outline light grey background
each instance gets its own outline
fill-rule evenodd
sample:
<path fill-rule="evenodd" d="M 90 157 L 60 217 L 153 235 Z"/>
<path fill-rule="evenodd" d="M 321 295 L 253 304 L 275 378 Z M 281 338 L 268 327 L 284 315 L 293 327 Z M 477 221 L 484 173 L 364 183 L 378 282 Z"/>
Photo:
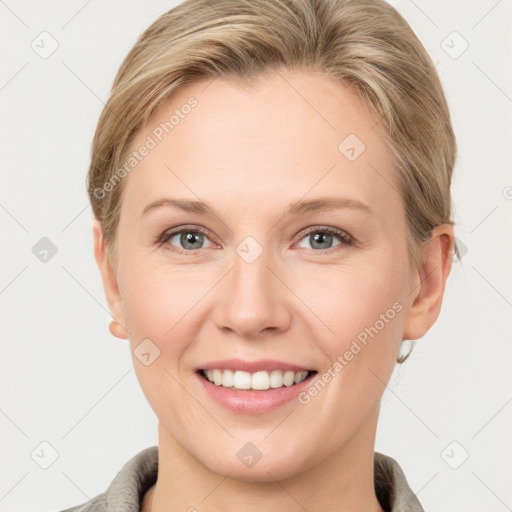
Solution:
<path fill-rule="evenodd" d="M 0 416 L 1 442 L 0 510 L 14 512 L 57 511 L 83 502 L 105 490 L 125 462 L 143 448 L 157 443 L 157 421 L 136 380 L 127 343 L 112 337 L 108 330 L 109 316 L 93 254 L 91 211 L 86 194 L 85 181 L 93 132 L 118 66 L 143 29 L 178 2 L 157 0 L 147 1 L 80 0 L 36 3 L 25 0 L 0 0 L 1 48 L 0 102 L 2 119 L 0 217 L 2 232 L 2 261 L 0 279 L 0 302 L 2 323 Z M 401 465 L 412 488 L 427 511 L 512 511 L 512 371 L 512 272 L 512 172 L 512 74 L 512 0 L 447 1 L 405 0 L 392 2 L 412 26 L 436 64 L 449 101 L 460 151 L 453 184 L 457 237 L 464 245 L 462 262 L 454 263 L 439 320 L 421 341 L 403 367 L 397 367 L 384 397 L 376 449 L 394 457 Z M 58 252 L 43 263 L 31 250 L 42 237 L 50 238 Z M 59 46 L 47 59 L 39 54 L 51 49 L 52 37 Z M 465 41 L 470 45 L 458 58 Z M 52 464 L 52 449 L 59 455 Z"/>

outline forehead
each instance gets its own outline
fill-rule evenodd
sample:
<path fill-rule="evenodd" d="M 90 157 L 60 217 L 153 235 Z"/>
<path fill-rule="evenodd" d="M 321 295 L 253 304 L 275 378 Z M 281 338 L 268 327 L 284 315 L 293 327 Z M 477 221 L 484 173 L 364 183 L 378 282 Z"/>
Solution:
<path fill-rule="evenodd" d="M 230 205 L 248 212 L 275 205 L 277 209 L 306 195 L 343 194 L 373 205 L 382 211 L 397 203 L 398 192 L 392 159 L 375 117 L 355 93 L 342 84 L 319 73 L 285 70 L 267 73 L 251 83 L 241 86 L 221 77 L 192 83 L 178 90 L 156 109 L 134 139 L 131 149 L 136 150 L 145 145 L 151 146 L 126 179 L 123 201 L 140 210 L 148 203 L 164 196 L 201 198 L 215 205 Z"/>

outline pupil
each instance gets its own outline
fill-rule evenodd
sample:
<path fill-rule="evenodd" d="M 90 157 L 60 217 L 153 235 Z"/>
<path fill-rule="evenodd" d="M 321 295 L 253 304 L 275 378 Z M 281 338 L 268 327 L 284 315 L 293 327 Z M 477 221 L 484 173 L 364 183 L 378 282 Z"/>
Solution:
<path fill-rule="evenodd" d="M 181 238 L 181 242 L 184 247 L 192 249 L 193 249 L 197 247 L 189 247 L 189 245 L 193 245 L 194 241 L 197 242 L 196 238 L 197 239 L 201 240 L 202 234 L 200 233 L 194 233 L 188 232 L 190 233 L 186 233 L 182 234 Z"/>
<path fill-rule="evenodd" d="M 321 245 L 327 243 L 328 247 L 323 246 L 319 247 L 316 247 L 322 249 L 329 248 L 330 244 L 329 242 L 332 242 L 332 237 L 333 235 L 325 233 L 317 233 L 311 236 L 313 236 L 313 241 L 312 245 L 314 248 L 315 244 L 319 243 Z"/>

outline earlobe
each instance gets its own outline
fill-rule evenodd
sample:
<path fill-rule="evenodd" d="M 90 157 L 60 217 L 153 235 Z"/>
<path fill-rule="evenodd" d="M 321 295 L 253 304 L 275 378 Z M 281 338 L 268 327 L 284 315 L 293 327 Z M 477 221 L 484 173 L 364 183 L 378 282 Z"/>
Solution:
<path fill-rule="evenodd" d="M 446 282 L 451 269 L 454 240 L 453 227 L 447 223 L 434 228 L 431 238 L 422 248 L 423 256 L 423 264 L 420 269 L 415 270 L 416 274 L 413 279 L 413 288 L 410 292 L 410 299 L 405 321 L 403 339 L 413 340 L 423 337 L 436 321 L 440 313 Z"/>
<path fill-rule="evenodd" d="M 122 339 L 128 339 L 128 333 L 124 327 L 125 323 L 123 315 L 121 299 L 115 271 L 108 257 L 108 253 L 101 224 L 97 219 L 94 219 L 93 224 L 94 252 L 95 258 L 100 272 L 104 290 L 109 309 L 113 319 L 109 327 L 111 334 L 116 337 Z"/>
<path fill-rule="evenodd" d="M 111 334 L 115 337 L 122 339 L 128 339 L 128 334 L 127 332 L 121 324 L 115 320 L 112 320 L 109 325 L 109 330 Z"/>

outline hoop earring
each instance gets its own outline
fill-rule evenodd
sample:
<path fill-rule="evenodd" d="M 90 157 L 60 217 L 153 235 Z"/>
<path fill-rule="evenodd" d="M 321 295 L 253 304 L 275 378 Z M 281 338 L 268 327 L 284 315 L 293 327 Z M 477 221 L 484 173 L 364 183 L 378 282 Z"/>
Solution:
<path fill-rule="evenodd" d="M 416 343 L 412 342 L 409 351 L 404 355 L 399 355 L 396 360 L 396 361 L 398 364 L 402 364 L 408 359 L 412 352 Z"/>

